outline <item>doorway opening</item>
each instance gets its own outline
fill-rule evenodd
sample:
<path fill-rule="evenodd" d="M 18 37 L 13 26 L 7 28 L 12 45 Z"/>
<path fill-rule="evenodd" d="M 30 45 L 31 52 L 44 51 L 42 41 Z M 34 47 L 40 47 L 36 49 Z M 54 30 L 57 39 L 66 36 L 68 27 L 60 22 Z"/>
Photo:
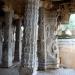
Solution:
<path fill-rule="evenodd" d="M 75 14 L 71 14 L 69 19 L 69 23 L 67 24 L 62 24 L 57 28 L 59 28 L 58 31 L 58 42 L 59 46 L 60 60 L 60 66 L 63 67 L 71 68 L 75 68 L 75 62 L 74 64 L 75 60 L 74 57 L 75 59 Z"/>

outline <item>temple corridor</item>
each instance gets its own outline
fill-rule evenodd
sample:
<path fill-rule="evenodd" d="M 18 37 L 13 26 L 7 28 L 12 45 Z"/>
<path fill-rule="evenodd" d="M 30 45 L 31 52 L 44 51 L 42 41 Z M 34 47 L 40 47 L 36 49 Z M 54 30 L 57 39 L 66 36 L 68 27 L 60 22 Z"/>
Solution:
<path fill-rule="evenodd" d="M 75 75 L 75 0 L 0 0 L 0 75 Z"/>

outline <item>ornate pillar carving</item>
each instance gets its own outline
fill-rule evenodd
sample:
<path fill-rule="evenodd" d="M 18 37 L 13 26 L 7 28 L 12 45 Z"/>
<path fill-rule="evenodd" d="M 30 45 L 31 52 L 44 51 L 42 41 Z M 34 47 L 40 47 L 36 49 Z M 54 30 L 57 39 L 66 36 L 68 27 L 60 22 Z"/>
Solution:
<path fill-rule="evenodd" d="M 45 16 L 44 18 L 45 8 L 44 7 L 40 7 L 39 12 L 39 28 L 38 32 L 39 30 L 38 39 L 38 62 L 39 66 L 38 64 L 38 70 L 44 70 L 45 68 L 45 58 L 46 54 L 45 56 L 46 46 L 45 33 L 45 23 L 44 22 L 45 18 L 44 20 Z"/>
<path fill-rule="evenodd" d="M 51 10 L 49 11 L 50 14 L 49 14 L 49 17 L 46 18 L 49 18 L 49 20 L 48 21 L 46 20 L 49 23 L 49 27 L 47 27 L 47 29 L 46 29 L 46 37 L 48 37 L 46 38 L 46 55 L 48 55 L 46 56 L 46 69 L 50 69 L 50 68 L 57 68 L 59 63 L 59 50 L 58 50 L 57 38 L 56 35 L 54 33 L 57 26 L 57 13 L 56 10 Z M 49 37 L 47 31 L 49 31 L 50 33 Z M 48 28 L 50 28 L 48 29 Z M 49 30 L 50 29 L 50 31 Z"/>
<path fill-rule="evenodd" d="M 54 38 L 57 36 L 54 35 L 54 31 L 57 25 L 57 12 L 53 10 L 49 9 L 51 8 L 47 9 L 48 8 L 44 7 L 44 3 L 46 2 L 43 1 L 40 8 L 39 13 L 40 17 L 39 15 L 39 32 L 38 37 L 39 35 L 38 42 L 38 56 L 39 66 L 38 70 L 45 70 L 49 68 L 55 68 L 57 64 L 57 53 L 54 52 L 57 51 L 57 50 L 54 51 L 54 49 L 52 54 L 52 43 L 54 47 L 55 43 L 54 45 L 56 39 Z"/>
<path fill-rule="evenodd" d="M 39 4 L 39 0 L 25 0 L 25 7 L 24 22 L 24 32 L 23 41 L 22 56 L 22 62 L 21 63 L 25 70 L 24 69 L 24 73 L 25 74 L 23 74 L 22 73 L 22 69 L 21 67 L 21 72 L 20 71 L 21 75 L 23 75 L 27 74 L 25 75 L 32 75 L 32 74 L 36 68 L 37 62 L 36 58 L 37 60 L 37 37 L 38 23 L 38 14 Z"/>
<path fill-rule="evenodd" d="M 16 25 L 15 23 L 16 27 L 16 37 L 15 48 L 14 61 L 16 62 L 17 60 L 17 62 L 21 61 L 21 56 L 20 58 L 21 54 L 20 55 L 21 51 L 21 29 L 22 21 L 23 20 L 20 19 L 16 20 Z"/>

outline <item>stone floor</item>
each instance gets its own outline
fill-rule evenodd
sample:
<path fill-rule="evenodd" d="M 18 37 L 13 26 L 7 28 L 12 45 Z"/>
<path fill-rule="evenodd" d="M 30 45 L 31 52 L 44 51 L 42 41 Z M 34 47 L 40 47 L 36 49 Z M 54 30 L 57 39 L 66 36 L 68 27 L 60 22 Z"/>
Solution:
<path fill-rule="evenodd" d="M 46 72 L 39 71 L 37 75 L 75 75 L 75 70 L 73 69 L 62 69 L 64 68 L 55 70 L 48 71 L 44 71 Z"/>
<path fill-rule="evenodd" d="M 65 69 L 61 68 L 63 69 L 52 70 L 46 71 L 39 71 L 38 70 L 37 75 L 75 75 L 75 70 L 73 69 Z M 0 75 L 19 75 L 18 69 L 16 68 L 10 68 L 8 69 L 0 68 Z"/>
<path fill-rule="evenodd" d="M 9 69 L 5 68 L 0 68 L 0 75 L 19 75 L 18 69 L 16 68 L 7 68 Z"/>

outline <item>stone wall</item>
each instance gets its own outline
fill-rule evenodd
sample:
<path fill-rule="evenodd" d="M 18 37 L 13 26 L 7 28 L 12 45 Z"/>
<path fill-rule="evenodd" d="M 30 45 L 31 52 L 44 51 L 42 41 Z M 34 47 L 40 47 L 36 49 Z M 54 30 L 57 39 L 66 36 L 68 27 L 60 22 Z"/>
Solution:
<path fill-rule="evenodd" d="M 60 66 L 68 68 L 72 68 L 75 69 L 75 62 L 74 64 L 75 60 L 75 39 L 58 39 L 59 44 L 60 58 Z"/>

